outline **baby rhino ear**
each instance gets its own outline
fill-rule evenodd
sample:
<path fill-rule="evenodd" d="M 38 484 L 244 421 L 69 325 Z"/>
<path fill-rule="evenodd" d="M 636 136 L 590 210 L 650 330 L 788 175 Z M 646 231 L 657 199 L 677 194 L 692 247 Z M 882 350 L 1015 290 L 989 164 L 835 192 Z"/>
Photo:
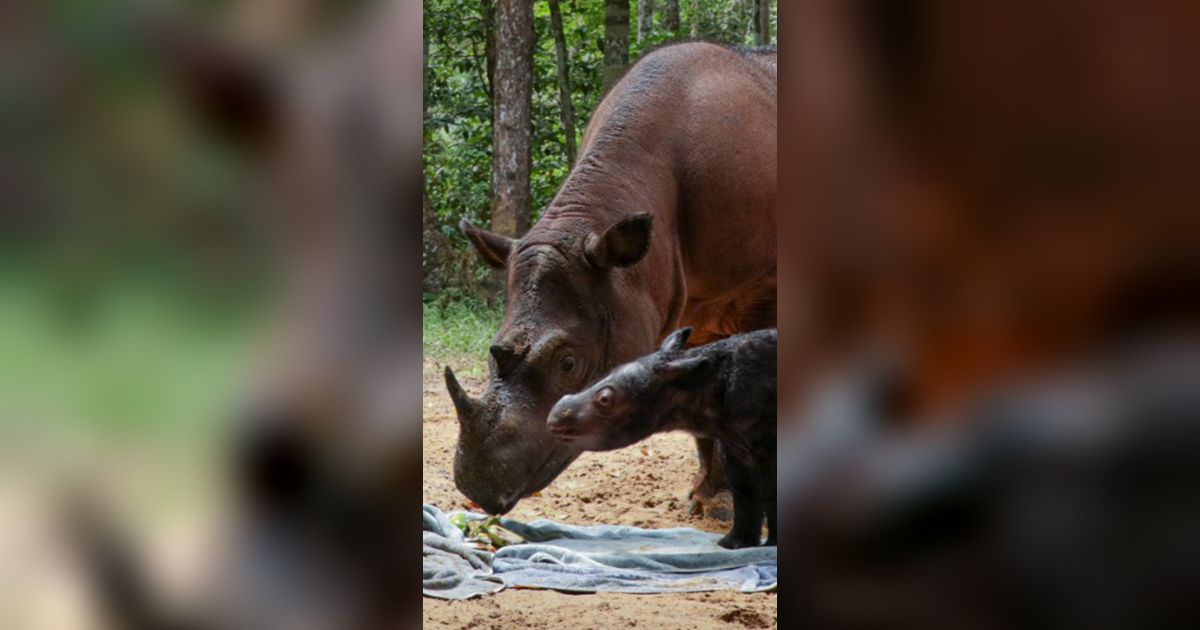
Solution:
<path fill-rule="evenodd" d="M 660 372 L 665 382 L 683 386 L 700 382 L 709 377 L 712 370 L 713 363 L 708 357 L 700 356 L 687 358 L 669 362 L 662 367 Z"/>
<path fill-rule="evenodd" d="M 683 349 L 692 331 L 691 327 L 684 327 L 673 332 L 665 339 L 660 347 L 660 352 L 675 352 Z"/>

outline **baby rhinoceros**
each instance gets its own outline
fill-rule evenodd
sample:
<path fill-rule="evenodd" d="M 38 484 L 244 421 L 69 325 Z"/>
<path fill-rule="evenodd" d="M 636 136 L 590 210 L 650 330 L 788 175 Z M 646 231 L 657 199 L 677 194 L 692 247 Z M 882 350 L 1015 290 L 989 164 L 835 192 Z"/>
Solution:
<path fill-rule="evenodd" d="M 771 329 L 742 334 L 699 347 L 683 349 L 692 329 L 684 328 L 673 332 L 656 352 L 619 367 L 584 391 L 561 398 L 549 414 L 547 428 L 558 438 L 584 450 L 601 451 L 626 447 L 661 431 L 682 430 L 717 439 L 734 501 L 734 520 L 732 529 L 718 544 L 729 549 L 759 545 L 764 512 L 768 523 L 767 545 L 776 545 L 776 330 Z"/>

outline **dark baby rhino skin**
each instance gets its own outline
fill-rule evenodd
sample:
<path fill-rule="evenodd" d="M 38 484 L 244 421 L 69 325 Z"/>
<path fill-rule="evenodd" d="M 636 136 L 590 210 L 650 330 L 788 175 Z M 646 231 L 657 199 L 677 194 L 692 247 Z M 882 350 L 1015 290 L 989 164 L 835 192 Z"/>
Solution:
<path fill-rule="evenodd" d="M 631 445 L 655 433 L 679 429 L 717 439 L 734 501 L 733 529 L 718 542 L 725 548 L 739 548 L 759 545 L 764 512 L 768 523 L 767 545 L 776 545 L 776 330 L 772 329 L 737 335 L 714 343 L 684 350 L 691 328 L 684 328 L 673 332 L 656 352 L 619 367 L 585 390 L 560 399 L 549 415 L 546 426 L 553 435 L 577 449 L 595 451 L 612 450 Z"/>

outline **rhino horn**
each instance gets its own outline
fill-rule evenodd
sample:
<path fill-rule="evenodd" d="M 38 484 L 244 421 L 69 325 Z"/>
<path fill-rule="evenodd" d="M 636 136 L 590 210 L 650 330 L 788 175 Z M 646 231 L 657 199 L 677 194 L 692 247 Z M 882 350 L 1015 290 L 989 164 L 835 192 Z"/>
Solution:
<path fill-rule="evenodd" d="M 490 347 L 490 352 L 496 363 L 499 375 L 504 376 L 508 375 L 520 365 L 525 359 L 525 353 L 516 351 L 510 346 L 497 344 Z"/>
<path fill-rule="evenodd" d="M 444 372 L 446 385 L 449 393 L 457 412 L 460 422 L 464 423 L 477 417 L 479 412 L 480 406 L 479 402 L 468 396 L 459 383 L 452 369 L 448 365 Z"/>

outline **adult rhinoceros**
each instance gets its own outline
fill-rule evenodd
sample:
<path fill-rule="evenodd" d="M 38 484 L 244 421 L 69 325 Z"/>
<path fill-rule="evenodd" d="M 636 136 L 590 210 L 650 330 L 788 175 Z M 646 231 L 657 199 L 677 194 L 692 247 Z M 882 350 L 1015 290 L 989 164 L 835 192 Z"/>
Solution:
<path fill-rule="evenodd" d="M 448 367 L 445 378 L 461 424 L 453 474 L 458 489 L 490 513 L 506 513 L 522 498 L 546 486 L 580 454 L 552 437 L 545 428 L 546 413 L 561 396 L 580 390 L 615 366 L 653 350 L 664 336 L 683 325 L 693 327 L 693 343 L 704 343 L 738 332 L 772 326 L 776 320 L 776 55 L 774 49 L 735 50 L 704 43 L 685 43 L 659 49 L 640 59 L 599 104 L 585 133 L 578 161 L 539 222 L 516 240 L 463 223 L 462 230 L 488 264 L 506 272 L 507 308 L 491 349 L 489 387 L 481 400 L 467 396 Z M 709 438 L 698 438 L 701 468 L 693 492 L 695 510 L 724 483 Z"/>

